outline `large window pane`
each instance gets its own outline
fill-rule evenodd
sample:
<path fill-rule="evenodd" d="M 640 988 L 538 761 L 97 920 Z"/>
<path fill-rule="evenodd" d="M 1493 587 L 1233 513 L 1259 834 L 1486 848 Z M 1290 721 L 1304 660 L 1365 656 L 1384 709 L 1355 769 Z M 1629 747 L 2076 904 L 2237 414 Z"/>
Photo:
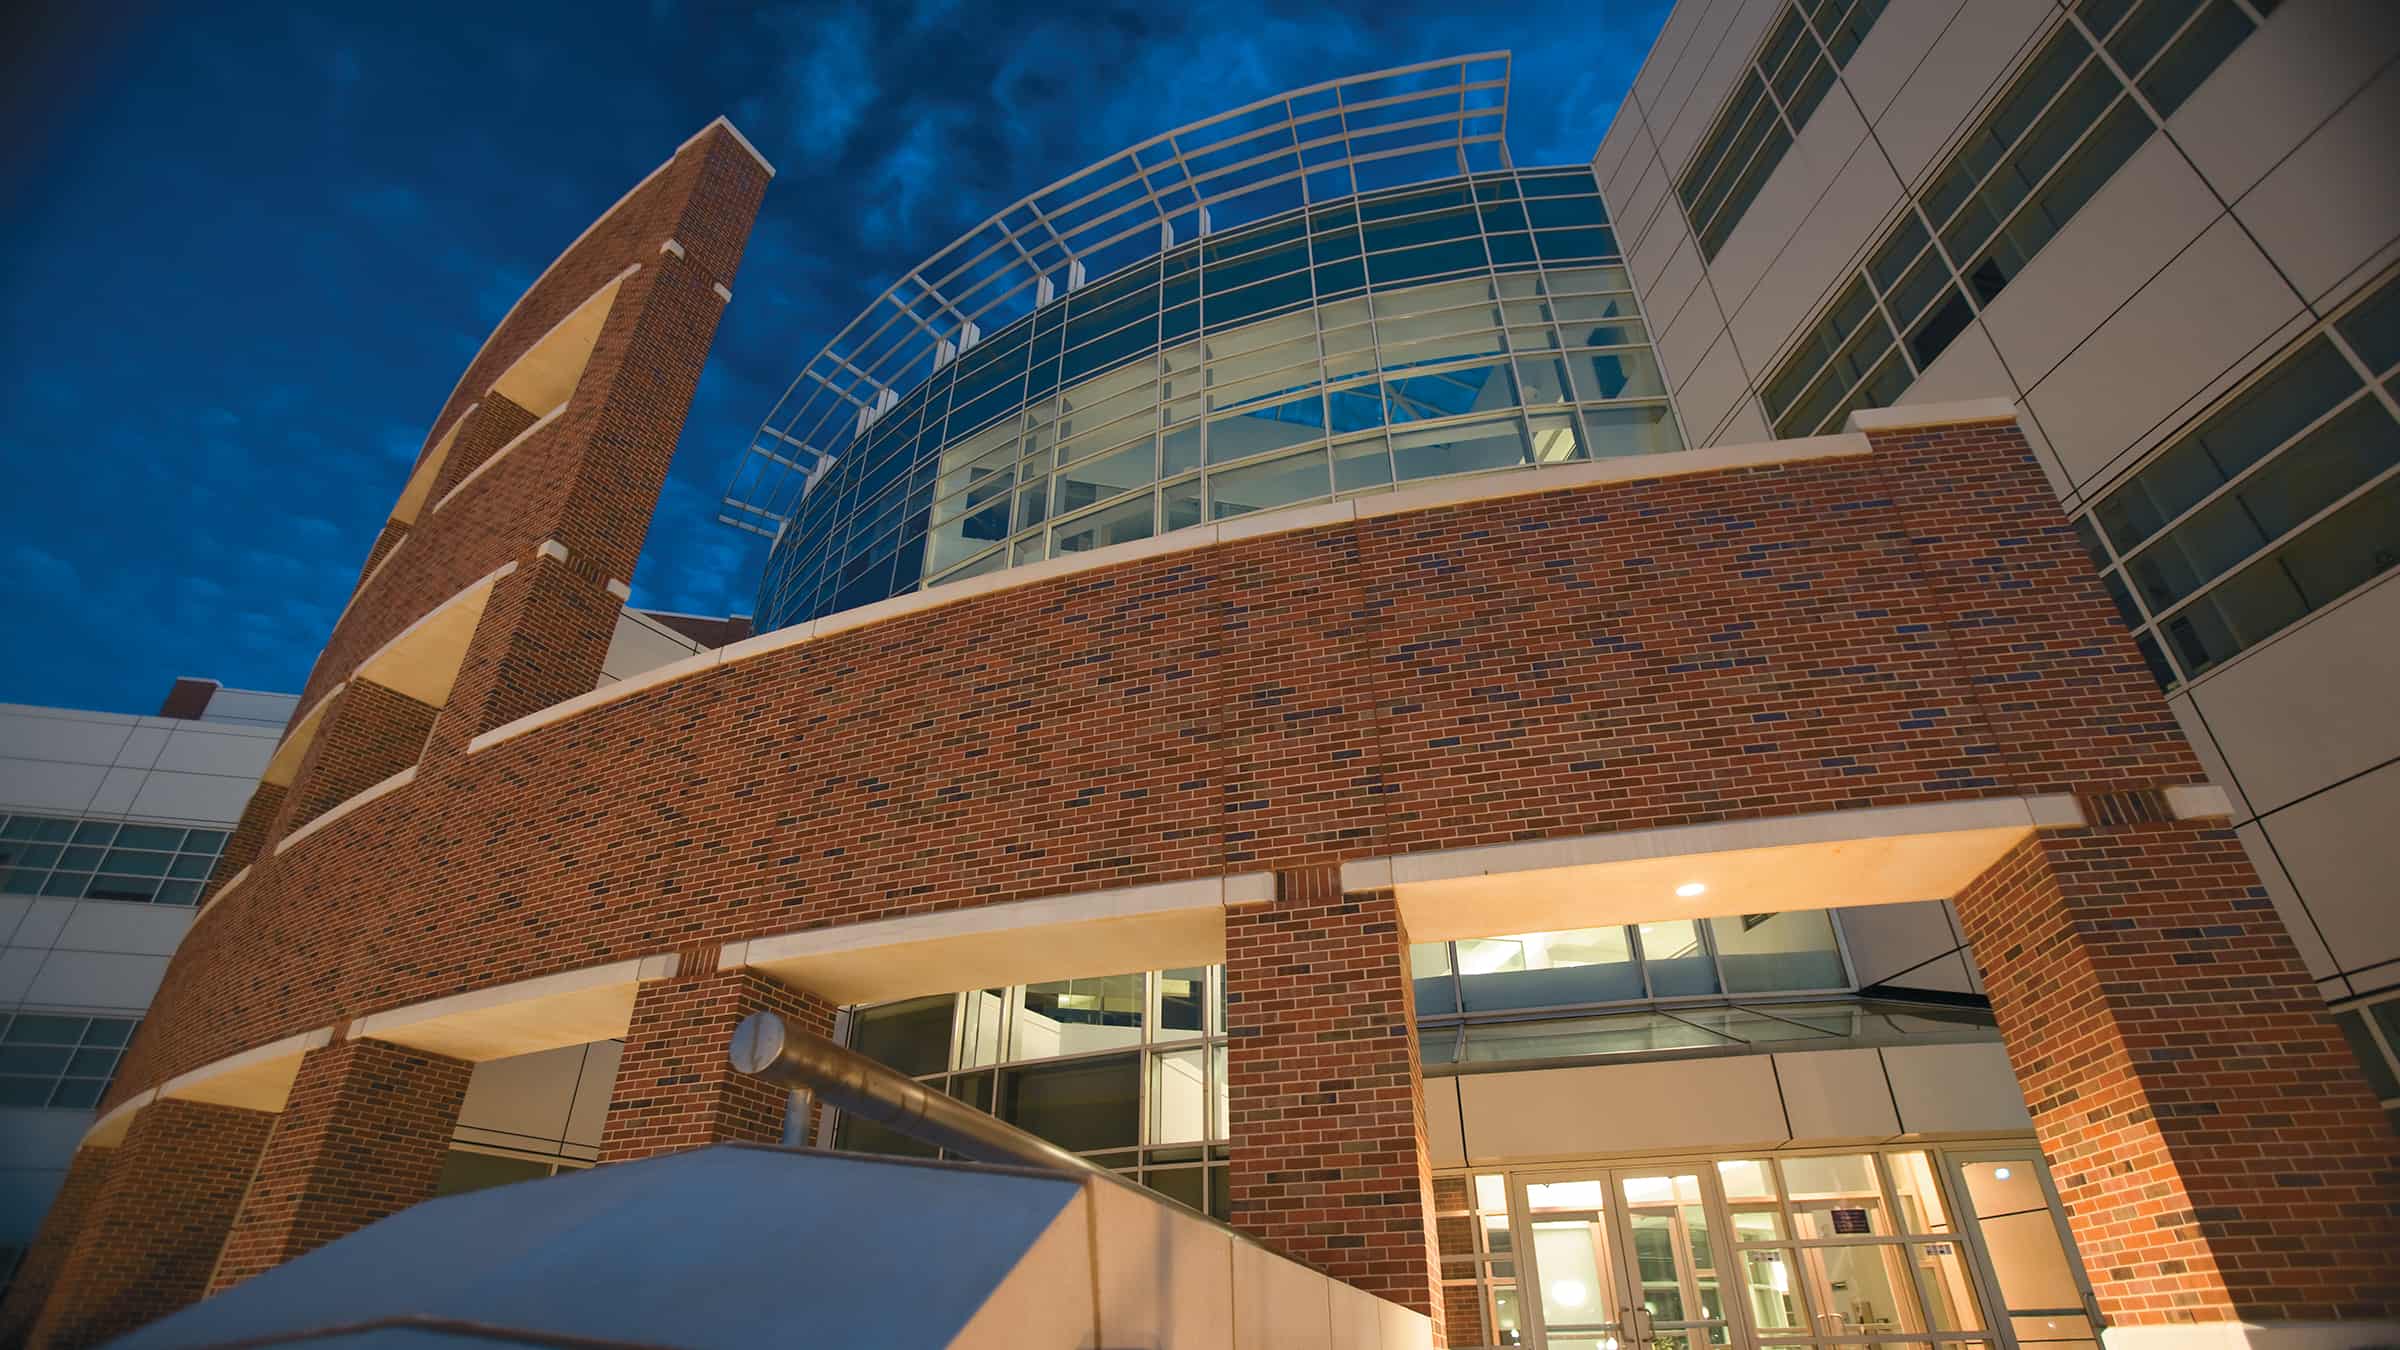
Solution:
<path fill-rule="evenodd" d="M 1586 448 L 1593 458 L 1676 452 L 1684 448 L 1670 406 L 1663 404 L 1584 408 L 1582 416 L 1587 432 Z"/>
<path fill-rule="evenodd" d="M 1014 1019 L 1010 1058 L 1016 1060 L 1050 1057 L 1139 1044 L 1142 1037 L 1142 977 L 1139 973 L 1049 982 L 1026 986 Z"/>
<path fill-rule="evenodd" d="M 1101 1060 L 1033 1066 L 1000 1071 L 999 1116 L 1066 1149 L 1080 1152 L 1138 1145 L 1140 1055 L 1130 1054 Z"/>
<path fill-rule="evenodd" d="M 1464 1009 L 1470 1012 L 1630 1000 L 1643 997 L 1642 981 L 1625 928 L 1608 927 L 1461 940 L 1456 946 Z"/>
<path fill-rule="evenodd" d="M 1702 941 L 1698 924 L 1684 919 L 1638 925 L 1643 957 L 1653 997 L 1711 994 L 1719 992 L 1715 967 Z"/>
<path fill-rule="evenodd" d="M 1709 920 L 1727 993 L 1740 993 L 1838 988 L 1848 984 L 1830 916 L 1820 909 L 1769 914 L 1719 917 Z"/>
<path fill-rule="evenodd" d="M 852 1043 L 860 1052 L 904 1074 L 915 1076 L 937 1072 L 949 1068 L 949 1050 L 955 999 L 950 995 L 942 995 L 860 1010 Z"/>
<path fill-rule="evenodd" d="M 1295 455 L 1211 473 L 1208 480 L 1212 519 L 1221 519 L 1269 508 L 1325 498 L 1331 491 L 1327 450 L 1318 448 Z"/>
<path fill-rule="evenodd" d="M 1396 476 L 1404 480 L 1515 466 L 1530 462 L 1530 451 L 1523 428 L 1514 418 L 1503 422 L 1474 424 L 1431 430 L 1395 432 L 1392 441 Z"/>
<path fill-rule="evenodd" d="M 1166 1144 L 1202 1141 L 1207 1123 L 1205 1081 L 1207 1050 L 1200 1049 L 1152 1055 L 1150 1090 L 1151 1127 L 1148 1144 Z"/>
<path fill-rule="evenodd" d="M 1798 1238 L 1804 1240 L 1865 1235 L 1889 1236 L 1894 1232 L 1889 1216 L 1885 1211 L 1874 1162 L 1867 1154 L 1784 1158 L 1780 1164 Z"/>

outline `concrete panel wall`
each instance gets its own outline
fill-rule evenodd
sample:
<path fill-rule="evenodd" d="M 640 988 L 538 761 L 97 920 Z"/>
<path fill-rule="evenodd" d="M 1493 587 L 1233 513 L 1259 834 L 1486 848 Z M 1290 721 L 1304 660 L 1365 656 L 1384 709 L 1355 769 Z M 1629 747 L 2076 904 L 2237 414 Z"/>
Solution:
<path fill-rule="evenodd" d="M 1902 404 L 2003 396 L 2018 403 L 2036 451 L 2070 512 L 2097 500 L 2325 317 L 2384 277 L 2400 255 L 2400 176 L 2391 172 L 2392 127 L 2400 126 L 2400 8 L 2367 0 L 2293 0 L 2280 6 L 2077 213 L 1899 400 Z M 1934 0 L 1888 7 L 1711 267 L 1702 266 L 1671 195 L 1628 254 L 1649 303 L 1688 433 L 1698 445 L 1736 443 L 1766 434 L 1754 391 L 1850 277 L 1911 189 L 1922 185 L 2063 18 L 2052 0 Z M 2172 703 L 2213 774 L 2235 799 L 2240 832 L 2328 998 L 2350 998 L 2400 985 L 2400 909 L 2390 905 L 2394 765 L 2400 758 L 2400 583 L 2386 577 L 2178 689 Z M 1611 208 L 1672 180 L 1724 100 L 1734 32 L 1758 35 L 1734 0 L 1687 0 L 1675 10 L 1594 160 Z M 1969 960 L 1923 979 L 1973 988 Z"/>

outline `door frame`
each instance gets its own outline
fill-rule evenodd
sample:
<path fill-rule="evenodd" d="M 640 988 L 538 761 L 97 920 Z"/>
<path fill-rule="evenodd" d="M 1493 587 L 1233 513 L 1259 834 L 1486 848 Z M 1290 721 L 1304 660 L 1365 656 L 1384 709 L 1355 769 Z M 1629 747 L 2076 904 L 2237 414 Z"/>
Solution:
<path fill-rule="evenodd" d="M 1632 1239 L 1631 1208 L 1621 1183 L 1628 1177 L 1694 1177 L 1707 1223 L 1722 1318 L 1682 1318 L 1671 1331 L 1689 1331 L 1722 1321 L 1729 1337 L 1724 1350 L 1758 1350 L 1745 1297 L 1737 1297 L 1728 1260 L 1733 1254 L 1730 1217 L 1712 1157 L 1583 1165 L 1568 1164 L 1505 1168 L 1510 1224 L 1529 1239 L 1515 1255 L 1518 1266 L 1518 1315 L 1530 1343 L 1548 1347 L 1550 1331 L 1545 1313 L 1542 1281 L 1526 1187 L 1558 1180 L 1599 1181 L 1605 1203 L 1599 1212 L 1607 1244 L 1601 1274 L 1612 1282 L 1617 1321 L 1601 1326 L 1627 1350 L 1647 1350 L 1659 1332 L 1641 1300 L 1641 1280 Z M 1698 1288 L 1687 1228 L 1678 1229 L 1674 1245 L 1677 1273 L 1689 1312 L 1698 1311 Z"/>

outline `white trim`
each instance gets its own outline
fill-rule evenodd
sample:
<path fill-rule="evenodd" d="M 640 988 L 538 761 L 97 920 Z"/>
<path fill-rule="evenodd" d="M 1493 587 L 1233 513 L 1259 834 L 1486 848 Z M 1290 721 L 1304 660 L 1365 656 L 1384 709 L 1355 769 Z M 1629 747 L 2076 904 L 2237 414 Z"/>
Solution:
<path fill-rule="evenodd" d="M 730 304 L 733 298 L 733 293 L 722 282 L 712 283 L 712 288 L 720 298 L 721 302 Z"/>
<path fill-rule="evenodd" d="M 359 673 L 394 649 L 406 639 L 446 612 L 468 601 L 510 575 L 517 569 L 518 563 L 512 560 L 466 586 L 420 616 L 354 665 L 343 686 L 359 677 Z"/>
<path fill-rule="evenodd" d="M 158 1099 L 179 1099 L 189 1097 L 190 1090 L 229 1073 L 289 1058 L 294 1058 L 331 1044 L 332 1028 L 317 1028 L 262 1045 L 209 1063 L 166 1080 L 154 1090 Z"/>
<path fill-rule="evenodd" d="M 698 671 L 715 662 L 736 663 L 825 637 L 1060 577 L 1099 571 L 1142 559 L 1210 548 L 1223 543 L 1482 501 L 1507 499 L 1602 485 L 1868 455 L 1873 449 L 1863 435 L 1845 434 L 1645 455 L 1443 479 L 1373 496 L 1279 508 L 997 571 L 892 597 L 726 645 L 707 654 L 717 661 L 681 661 L 577 697 L 483 733 L 470 742 L 470 753 L 626 695 Z"/>
<path fill-rule="evenodd" d="M 354 590 L 336 620 L 334 627 L 338 628 L 371 583 L 401 550 L 413 535 L 416 527 L 410 524 L 402 527 L 407 531 L 367 574 Z M 420 520 L 425 513 L 420 511 Z"/>
<path fill-rule="evenodd" d="M 416 779 L 418 765 L 411 765 L 337 804 L 277 841 L 274 852 L 277 857 L 303 840 L 348 814 L 390 793 L 407 786 Z"/>
<path fill-rule="evenodd" d="M 661 255 L 671 254 L 680 260 L 686 258 L 686 251 L 679 241 L 670 238 L 661 243 L 659 251 Z"/>
<path fill-rule="evenodd" d="M 381 1033 L 402 1031 L 417 1024 L 439 1018 L 479 1012 L 557 995 L 643 982 L 645 964 L 653 958 L 632 958 L 458 993 L 361 1016 L 348 1023 L 343 1039 L 379 1038 Z"/>
<path fill-rule="evenodd" d="M 1938 402 L 1852 411 L 1846 419 L 1845 429 L 1858 433 L 1876 433 L 1974 423 L 2017 420 L 2018 408 L 2014 401 L 2006 398 L 1982 398 L 1967 400 Z"/>
<path fill-rule="evenodd" d="M 1187 911 L 1218 910 L 1272 898 L 1275 878 L 1270 871 L 1120 887 L 918 914 L 729 942 L 720 948 L 717 969 L 728 970 L 786 960 L 985 934 Z"/>
<path fill-rule="evenodd" d="M 80 1138 L 79 1146 L 112 1146 L 122 1140 L 125 1131 L 114 1128 L 121 1120 L 129 1127 L 131 1116 L 151 1103 L 157 1097 L 157 1089 L 152 1087 L 130 1097 L 96 1119 Z"/>
<path fill-rule="evenodd" d="M 419 514 L 419 521 L 423 522 L 439 512 L 493 466 L 539 431 L 551 424 L 565 412 L 572 401 L 571 397 L 540 417 L 507 443 L 494 452 L 458 481 L 441 499 Z"/>
<path fill-rule="evenodd" d="M 2170 785 L 2164 789 L 2165 801 L 2171 815 L 2178 820 L 2233 817 L 2234 812 L 2232 802 L 2226 790 L 2212 783 Z"/>
<path fill-rule="evenodd" d="M 1342 866 L 1342 889 L 1356 891 L 1608 863 L 1914 835 L 2083 823 L 2083 816 L 2072 795 L 2055 794 L 1816 812 L 1441 850 L 1351 861 Z"/>
<path fill-rule="evenodd" d="M 605 589 L 621 603 L 630 602 L 630 588 L 627 583 L 619 580 L 611 579 L 605 583 Z"/>
<path fill-rule="evenodd" d="M 555 538 L 549 538 L 542 541 L 536 548 L 537 556 L 548 557 L 564 563 L 569 559 L 569 551 L 566 546 Z"/>
<path fill-rule="evenodd" d="M 726 648 L 710 648 L 639 674 L 621 679 L 589 692 L 555 703 L 471 738 L 468 747 L 469 755 L 580 713 L 695 674 L 720 663 Z"/>
<path fill-rule="evenodd" d="M 726 116 L 721 114 L 699 132 L 678 147 L 678 153 L 700 139 L 711 128 L 722 126 L 742 148 L 750 154 L 771 178 L 776 175 L 776 169 Z"/>
<path fill-rule="evenodd" d="M 206 912 L 249 877 L 253 865 L 246 865 L 228 878 L 224 885 L 218 888 L 198 910 L 195 917 Z"/>

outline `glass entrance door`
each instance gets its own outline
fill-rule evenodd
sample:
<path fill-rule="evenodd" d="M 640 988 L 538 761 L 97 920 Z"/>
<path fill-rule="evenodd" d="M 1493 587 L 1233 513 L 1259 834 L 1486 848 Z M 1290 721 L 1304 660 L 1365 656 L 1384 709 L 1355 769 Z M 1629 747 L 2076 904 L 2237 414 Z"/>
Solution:
<path fill-rule="evenodd" d="M 1514 1200 L 1532 1238 L 1528 1276 L 1539 1296 L 1527 1300 L 1527 1309 L 1538 1321 L 1536 1333 L 1551 1350 L 1747 1350 L 1752 1343 L 1738 1313 L 1728 1308 L 1720 1262 L 1727 1251 L 1724 1201 L 1712 1168 L 1618 1169 L 1522 1176 Z"/>
<path fill-rule="evenodd" d="M 1987 1299 L 2001 1312 L 2020 1350 L 2099 1350 L 2097 1310 L 2083 1290 L 2087 1287 L 2075 1249 L 2059 1218 L 2063 1212 L 2036 1149 L 2024 1148 L 1946 1154 L 1953 1193 L 1962 1198 L 1966 1232 L 1982 1259 L 1978 1262 L 1997 1297 Z"/>

